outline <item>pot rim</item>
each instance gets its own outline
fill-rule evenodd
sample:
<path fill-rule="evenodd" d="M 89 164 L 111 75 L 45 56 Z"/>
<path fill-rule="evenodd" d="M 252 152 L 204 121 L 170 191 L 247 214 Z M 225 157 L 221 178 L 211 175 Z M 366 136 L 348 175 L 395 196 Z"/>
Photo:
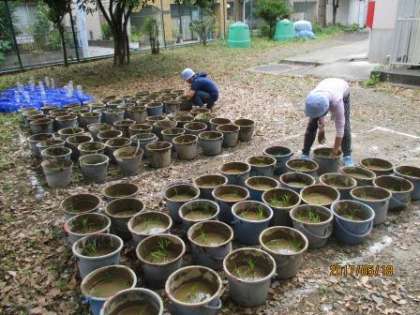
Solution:
<path fill-rule="evenodd" d="M 227 175 L 231 175 L 232 174 L 227 174 L 224 170 L 223 172 L 223 168 L 228 165 L 239 164 L 243 165 L 241 166 L 246 166 L 246 170 L 238 172 L 233 175 L 242 175 L 247 173 L 251 171 L 251 166 L 249 163 L 240 161 L 230 161 L 232 162 L 227 162 L 223 164 L 219 167 L 219 171 L 225 176 Z"/>
<path fill-rule="evenodd" d="M 229 124 L 221 124 L 217 125 L 216 130 L 217 131 L 221 132 L 225 134 L 226 133 L 238 133 L 240 129 L 240 127 L 239 126 L 232 123 L 227 123 Z M 234 130 L 222 130 L 222 129 L 228 126 L 231 127 L 235 127 Z"/>
<path fill-rule="evenodd" d="M 199 138 L 195 135 L 189 134 L 181 134 L 183 135 L 179 135 L 172 139 L 173 143 L 177 145 L 189 145 L 197 143 L 198 139 Z M 185 138 L 184 137 L 188 139 L 189 138 L 191 139 L 187 142 L 179 142 L 181 138 Z"/>
<path fill-rule="evenodd" d="M 409 165 L 401 165 L 396 167 L 395 167 L 394 171 L 398 176 L 406 179 L 408 178 L 412 181 L 420 181 L 420 176 L 416 176 L 408 175 L 401 173 L 400 170 L 401 168 L 406 167 L 411 168 L 418 169 L 420 173 L 420 168 L 415 166 Z"/>
<path fill-rule="evenodd" d="M 324 204 L 320 204 L 320 206 L 325 206 L 330 205 L 336 201 L 340 199 L 340 193 L 338 189 L 332 186 L 327 185 L 323 184 L 312 184 L 314 185 L 307 186 L 303 188 L 302 189 L 300 193 L 301 200 L 306 204 L 311 205 L 315 205 L 310 203 L 304 198 L 303 194 L 304 194 L 306 190 L 310 189 L 313 187 L 320 187 L 334 190 L 336 194 L 337 195 L 335 199 L 330 202 L 332 203 Z M 315 204 L 317 205 L 319 204 Z"/>
<path fill-rule="evenodd" d="M 177 136 L 181 135 L 185 133 L 185 129 L 183 128 L 177 127 L 173 127 L 175 128 L 167 128 L 162 130 L 161 132 L 163 135 L 172 136 Z M 178 129 L 179 133 L 169 133 L 169 130 L 173 131 L 174 129 Z"/>
<path fill-rule="evenodd" d="M 136 220 L 137 217 L 150 213 L 151 213 L 163 216 L 167 219 L 168 219 L 168 224 L 166 228 L 164 233 L 166 233 L 171 229 L 173 225 L 173 221 L 171 217 L 167 214 L 161 211 L 147 210 L 143 210 L 131 217 L 127 224 L 129 232 L 131 233 L 140 236 L 149 236 L 154 235 L 156 234 L 152 234 L 140 233 L 134 230 L 133 225 Z"/>
<path fill-rule="evenodd" d="M 209 121 L 210 124 L 219 125 L 227 124 L 231 124 L 232 122 L 232 120 L 228 118 L 222 117 L 213 117 L 215 118 L 211 118 Z M 218 120 L 222 120 L 226 123 L 223 123 L 215 122 Z"/>
<path fill-rule="evenodd" d="M 89 280 L 93 277 L 99 273 L 103 272 L 103 271 L 111 268 L 122 269 L 127 270 L 130 275 L 132 278 L 133 282 L 131 286 L 128 290 L 135 288 L 137 284 L 137 277 L 134 271 L 130 268 L 124 265 L 120 264 L 116 264 L 114 265 L 110 265 L 101 267 L 92 271 L 84 277 L 80 285 L 81 291 L 84 296 L 90 298 L 101 301 L 105 301 L 116 295 L 103 298 L 90 295 L 85 291 L 84 287 Z"/>
<path fill-rule="evenodd" d="M 78 147 L 77 147 L 79 151 L 83 151 L 87 152 L 92 151 L 104 150 L 106 146 L 105 145 L 103 142 L 97 141 L 93 141 L 89 142 L 84 142 L 79 144 Z M 86 149 L 82 147 L 87 144 L 94 144 L 96 146 L 100 146 L 100 148 L 90 150 L 86 150 Z"/>
<path fill-rule="evenodd" d="M 164 307 L 163 308 L 163 303 L 162 299 L 158 294 L 153 291 L 149 289 L 145 288 L 134 287 L 134 288 L 125 289 L 120 291 L 111 297 L 108 298 L 105 302 L 102 308 L 101 313 L 100 315 L 104 315 L 103 311 L 107 306 L 113 302 L 112 300 L 128 292 L 134 292 L 134 291 L 138 292 L 145 293 L 153 298 L 158 304 L 159 309 L 157 315 L 162 315 Z"/>
<path fill-rule="evenodd" d="M 243 200 L 235 203 L 231 208 L 231 212 L 234 217 L 238 220 L 243 221 L 250 223 L 258 223 L 256 224 L 268 222 L 272 219 L 274 213 L 270 206 L 262 202 L 254 200 Z M 255 220 L 249 219 L 239 216 L 236 211 L 239 206 L 246 203 L 251 204 L 249 203 L 257 204 L 264 207 L 268 210 L 269 215 L 268 217 L 261 220 Z"/>
<path fill-rule="evenodd" d="M 324 184 L 324 185 L 333 187 L 340 191 L 341 190 L 348 190 L 357 187 L 357 183 L 356 179 L 350 176 L 350 175 L 338 173 L 336 172 L 331 172 L 329 173 L 325 173 L 319 177 L 320 183 Z M 352 184 L 351 186 L 345 187 L 341 187 L 334 185 L 329 184 L 325 182 L 325 178 L 328 176 L 345 177 L 351 180 Z"/>
<path fill-rule="evenodd" d="M 294 256 L 302 254 L 307 250 L 309 246 L 309 242 L 307 237 L 300 231 L 294 228 L 286 226 L 273 226 L 265 229 L 260 233 L 259 238 L 259 243 L 262 248 L 270 254 L 273 255 L 290 256 Z M 274 251 L 266 246 L 262 239 L 265 232 L 266 233 L 272 230 L 285 230 L 294 232 L 298 234 L 304 241 L 304 246 L 300 251 L 292 253 L 278 253 Z"/>
<path fill-rule="evenodd" d="M 46 140 L 53 138 L 53 133 L 37 133 L 32 135 L 27 138 L 29 143 L 35 143 Z M 37 140 L 33 138 L 37 137 L 42 136 L 40 135 L 47 137 L 44 139 L 39 139 Z"/>
<path fill-rule="evenodd" d="M 174 183 L 170 185 L 165 188 L 163 193 L 165 202 L 166 201 L 178 202 L 186 202 L 198 199 L 200 194 L 200 189 L 196 186 L 193 184 L 191 184 L 186 182 L 182 182 L 180 183 Z M 167 191 L 175 187 L 179 187 L 180 186 L 186 186 L 195 190 L 195 195 L 186 201 L 173 200 L 172 198 L 167 197 Z"/>
<path fill-rule="evenodd" d="M 205 141 L 219 141 L 223 139 L 223 133 L 219 131 L 210 130 L 208 131 L 203 131 L 198 134 L 199 139 Z M 204 138 L 204 134 L 210 134 L 208 133 L 218 134 L 218 137 L 217 137 L 213 139 L 208 138 Z"/>
<path fill-rule="evenodd" d="M 234 119 L 234 124 L 240 127 L 251 127 L 255 125 L 255 121 L 251 119 L 247 118 L 239 118 L 235 120 Z M 245 121 L 250 123 L 242 125 L 240 123 Z"/>
<path fill-rule="evenodd" d="M 67 197 L 60 202 L 60 209 L 62 209 L 64 213 L 72 215 L 78 215 L 82 214 L 91 213 L 101 207 L 102 203 L 102 201 L 100 197 L 95 194 L 84 192 L 86 193 L 80 193 L 71 195 Z M 87 211 L 79 212 L 72 212 L 68 210 L 64 207 L 64 202 L 71 197 L 79 196 L 82 195 L 88 195 L 88 196 L 96 198 L 97 202 L 96 206 L 94 208 Z"/>
<path fill-rule="evenodd" d="M 127 219 L 132 217 L 135 215 L 139 214 L 140 212 L 144 210 L 145 206 L 143 202 L 139 199 L 131 197 L 121 197 L 123 198 L 114 199 L 107 204 L 104 210 L 105 214 L 111 218 L 116 219 Z M 141 204 L 140 210 L 139 210 L 133 215 L 118 215 L 118 211 L 117 213 L 111 213 L 109 208 L 116 203 L 124 201 L 128 201 L 127 200 L 133 201 L 134 200 L 139 203 L 140 206 Z"/>
<path fill-rule="evenodd" d="M 183 267 L 173 272 L 168 278 L 165 284 L 165 293 L 173 303 L 179 304 L 183 306 L 198 307 L 205 305 L 209 303 L 213 300 L 220 297 L 223 292 L 223 283 L 221 277 L 214 270 L 204 266 L 198 265 L 192 265 Z M 169 285 L 173 278 L 179 273 L 191 269 L 203 269 L 212 274 L 217 278 L 218 286 L 216 292 L 211 296 L 205 300 L 198 303 L 187 303 L 177 300 L 172 294 Z"/>
<path fill-rule="evenodd" d="M 302 204 L 295 207 L 290 210 L 289 214 L 292 220 L 294 220 L 304 225 L 313 226 L 322 226 L 328 224 L 330 224 L 334 217 L 334 215 L 332 211 L 328 208 L 324 206 L 306 204 Z M 295 215 L 296 209 L 302 208 L 304 207 L 311 207 L 320 209 L 325 212 L 326 212 L 330 215 L 328 216 L 330 217 L 325 220 L 318 223 L 312 223 L 303 221 L 295 217 L 294 213 Z"/>
<path fill-rule="evenodd" d="M 189 201 L 188 201 L 181 205 L 178 211 L 178 213 L 181 219 L 189 223 L 193 222 L 194 223 L 211 220 L 214 220 L 218 216 L 220 212 L 220 208 L 218 204 L 214 201 L 206 199 L 194 199 Z M 215 213 L 212 214 L 212 215 L 205 219 L 195 220 L 187 219 L 184 215 L 183 210 L 188 206 L 198 202 L 203 202 L 212 204 L 215 208 Z"/>
<path fill-rule="evenodd" d="M 290 171 L 290 172 L 305 173 L 310 173 L 317 172 L 319 169 L 319 164 L 315 161 L 311 159 L 303 159 L 298 158 L 294 159 L 291 159 L 285 162 L 286 166 Z M 299 161 L 308 162 L 314 165 L 315 167 L 314 169 L 304 172 L 300 171 L 296 171 L 296 169 L 290 166 L 290 163 L 292 163 L 295 161 Z"/>
<path fill-rule="evenodd" d="M 371 170 L 371 169 L 363 163 L 367 160 L 373 160 L 379 162 L 383 162 L 383 164 L 386 164 L 390 166 L 379 170 L 377 170 L 381 172 L 386 171 L 393 171 L 394 167 L 393 163 L 385 159 L 380 158 L 368 157 L 369 158 L 365 158 L 360 161 L 360 166 L 368 169 Z"/>
<path fill-rule="evenodd" d="M 360 166 L 344 166 L 340 168 L 340 172 L 352 177 L 356 179 L 365 180 L 373 180 L 376 176 L 376 174 L 368 168 Z M 366 178 L 359 178 L 356 173 L 356 175 L 350 174 L 345 171 L 348 170 L 349 170 L 352 169 L 356 171 L 356 172 L 359 170 L 369 174 L 370 175 L 369 178 L 365 179 Z M 360 175 L 362 175 L 361 172 Z"/>
<path fill-rule="evenodd" d="M 212 195 L 215 200 L 226 203 L 236 203 L 242 201 L 248 200 L 249 196 L 250 198 L 250 193 L 248 189 L 242 186 L 230 184 L 223 184 L 225 185 L 220 185 L 215 187 L 212 192 Z M 240 200 L 233 202 L 226 201 L 215 194 L 216 190 L 221 187 L 230 187 L 240 189 L 245 191 L 246 192 L 246 196 Z"/>
<path fill-rule="evenodd" d="M 274 182 L 276 185 L 276 186 L 269 189 L 269 190 L 273 189 L 277 188 L 281 185 L 280 184 L 277 180 L 272 177 L 264 176 L 250 176 L 252 177 L 248 177 L 245 181 L 245 186 L 249 189 L 255 190 L 260 192 L 264 192 L 268 191 L 268 190 L 260 189 L 253 187 L 252 184 L 248 183 L 252 180 L 261 179 Z"/>
<path fill-rule="evenodd" d="M 277 162 L 275 158 L 269 155 L 257 155 L 249 157 L 246 160 L 248 164 L 255 168 L 263 168 L 271 166 L 275 166 Z M 265 158 L 269 158 L 273 160 L 272 161 L 271 163 L 262 165 L 258 165 L 251 163 L 251 159 L 256 158 L 261 158 L 261 157 Z"/>
<path fill-rule="evenodd" d="M 262 282 L 264 282 L 272 278 L 276 271 L 277 266 L 275 261 L 273 257 L 268 253 L 263 250 L 257 248 L 249 247 L 244 247 L 233 250 L 230 253 L 226 255 L 223 261 L 223 268 L 228 277 L 235 279 L 237 281 L 242 283 L 255 284 Z M 258 252 L 267 257 L 272 263 L 272 269 L 269 274 L 262 278 L 257 279 L 252 281 L 250 280 L 246 280 L 239 278 L 231 273 L 227 267 L 226 264 L 231 255 L 243 251 L 254 251 Z"/>
<path fill-rule="evenodd" d="M 352 223 L 367 223 L 374 220 L 375 216 L 375 211 L 370 206 L 365 204 L 365 203 L 355 200 L 338 200 L 331 205 L 331 210 L 334 216 L 340 219 L 340 220 Z M 366 209 L 370 212 L 370 215 L 368 219 L 362 220 L 354 220 L 346 218 L 340 215 L 336 210 L 337 205 L 343 203 L 351 203 L 356 204 Z"/>
<path fill-rule="evenodd" d="M 383 175 L 376 177 L 373 182 L 375 186 L 379 187 L 384 188 L 391 192 L 391 194 L 403 194 L 410 193 L 414 190 L 414 186 L 412 182 L 405 178 L 399 176 L 393 175 Z M 377 181 L 383 178 L 390 178 L 393 180 L 395 180 L 409 184 L 410 188 L 408 190 L 400 191 L 395 191 L 384 187 L 377 184 Z"/>
<path fill-rule="evenodd" d="M 351 197 L 356 200 L 358 201 L 362 201 L 366 202 L 368 201 L 373 203 L 382 202 L 389 200 L 392 196 L 392 193 L 388 190 L 382 187 L 376 186 L 359 186 L 354 188 L 350 191 L 350 193 Z M 360 190 L 363 189 L 378 189 L 384 191 L 388 196 L 388 197 L 380 199 L 370 200 L 356 196 L 354 193 L 355 190 Z"/>
<path fill-rule="evenodd" d="M 101 191 L 101 193 L 105 198 L 112 199 L 112 200 L 115 199 L 130 198 L 133 196 L 137 195 L 139 191 L 139 189 L 138 185 L 134 184 L 134 183 L 126 181 L 122 181 L 120 182 L 114 183 L 110 183 L 104 187 Z M 106 191 L 109 187 L 118 185 L 122 185 L 120 184 L 127 185 L 131 185 L 132 187 L 136 187 L 136 191 L 133 193 L 129 195 L 127 195 L 123 197 L 114 197 L 107 194 Z"/>
<path fill-rule="evenodd" d="M 290 157 L 294 154 L 292 150 L 289 148 L 285 146 L 279 145 L 275 145 L 267 147 L 263 150 L 263 153 L 269 156 L 276 157 Z M 274 154 L 267 152 L 269 150 L 274 148 L 279 148 L 288 150 L 289 152 L 285 154 Z"/>
<path fill-rule="evenodd" d="M 300 194 L 293 190 L 289 188 L 283 187 L 278 187 L 265 191 L 262 195 L 262 199 L 263 203 L 267 204 L 270 208 L 278 210 L 289 210 L 301 204 L 301 199 Z M 293 205 L 286 207 L 276 207 L 270 204 L 266 199 L 266 194 L 274 190 L 280 190 L 289 192 L 297 196 L 298 198 L 298 202 Z"/>
<path fill-rule="evenodd" d="M 82 167 L 82 165 L 87 166 L 98 166 L 100 165 L 109 163 L 109 158 L 107 155 L 100 153 L 92 153 L 90 154 L 86 154 L 79 157 L 79 163 Z M 92 156 L 104 158 L 103 159 L 103 161 L 98 163 L 89 163 L 84 162 L 84 160 L 90 157 L 94 157 Z"/>
<path fill-rule="evenodd" d="M 311 175 L 307 173 L 297 172 L 293 171 L 289 171 L 281 175 L 279 178 L 280 183 L 284 185 L 289 187 L 300 188 L 304 188 L 316 184 L 316 179 Z M 303 187 L 294 186 L 284 181 L 284 176 L 286 176 L 287 175 L 297 175 L 305 177 L 309 179 L 311 179 L 312 183 Z"/>
<path fill-rule="evenodd" d="M 101 233 L 106 233 L 106 231 L 110 229 L 111 225 L 111 221 L 108 216 L 105 215 L 100 213 L 90 212 L 84 212 L 86 213 L 81 213 L 70 218 L 65 222 L 63 227 L 65 232 L 71 235 L 82 237 L 84 236 L 96 234 Z M 88 233 L 81 233 L 73 232 L 71 229 L 71 222 L 75 220 L 82 216 L 86 216 L 87 215 L 92 215 L 100 217 L 105 220 L 106 224 L 103 228 L 99 229 L 96 231 Z"/>
<path fill-rule="evenodd" d="M 96 234 L 87 235 L 79 239 L 75 242 L 73 243 L 72 247 L 72 251 L 75 256 L 80 259 L 89 260 L 97 260 L 107 258 L 112 256 L 116 254 L 122 250 L 123 246 L 123 240 L 118 236 L 114 234 L 104 233 L 94 233 Z M 83 241 L 90 237 L 94 237 L 92 236 L 97 236 L 113 238 L 119 242 L 119 244 L 117 248 L 113 251 L 105 255 L 99 256 L 85 256 L 80 253 L 77 251 L 77 247 L 78 243 Z"/>
<path fill-rule="evenodd" d="M 154 266 L 165 266 L 173 263 L 176 262 L 181 259 L 184 255 L 186 251 L 186 247 L 185 243 L 181 238 L 176 235 L 168 233 L 164 233 L 160 234 L 150 235 L 140 241 L 137 245 L 135 250 L 136 254 L 136 256 L 140 261 L 141 263 Z M 180 245 L 181 243 L 181 251 L 178 256 L 176 256 L 173 260 L 159 263 L 147 261 L 140 255 L 139 250 L 143 243 L 148 240 L 152 238 L 156 238 L 157 237 L 163 237 L 175 239 Z"/>
<path fill-rule="evenodd" d="M 227 224 L 221 221 L 219 221 L 214 219 L 212 220 L 208 220 L 197 222 L 190 226 L 187 232 L 187 237 L 190 242 L 195 245 L 199 247 L 210 248 L 216 248 L 224 246 L 228 244 L 233 240 L 234 236 L 234 232 L 232 228 Z M 192 238 L 192 234 L 195 229 L 199 226 L 208 224 L 208 223 L 212 224 L 221 225 L 228 229 L 230 233 L 229 238 L 223 242 L 219 244 L 213 245 L 207 245 L 196 242 L 195 239 Z"/>
<path fill-rule="evenodd" d="M 148 143 L 146 145 L 146 149 L 153 152 L 157 152 L 171 150 L 173 145 L 168 141 L 156 141 L 158 142 Z M 152 145 L 156 145 L 156 143 L 164 144 L 166 146 L 162 148 L 151 148 Z"/>
<path fill-rule="evenodd" d="M 213 189 L 216 187 L 221 186 L 219 185 L 224 185 L 228 183 L 228 179 L 225 175 L 221 174 L 213 173 L 215 174 L 207 174 L 199 176 L 193 179 L 193 181 L 194 185 L 198 187 L 199 189 L 203 188 L 204 189 Z M 224 183 L 215 186 L 209 187 L 198 184 L 198 180 L 204 177 L 208 177 L 212 176 L 216 176 L 224 179 Z"/>
<path fill-rule="evenodd" d="M 321 151 L 322 150 L 330 150 L 332 151 L 333 149 L 329 147 L 323 147 L 325 146 L 316 148 L 313 150 L 313 154 L 314 158 L 322 159 L 326 160 L 330 160 L 336 161 L 340 159 L 340 156 L 330 157 L 317 154 L 317 152 Z"/>

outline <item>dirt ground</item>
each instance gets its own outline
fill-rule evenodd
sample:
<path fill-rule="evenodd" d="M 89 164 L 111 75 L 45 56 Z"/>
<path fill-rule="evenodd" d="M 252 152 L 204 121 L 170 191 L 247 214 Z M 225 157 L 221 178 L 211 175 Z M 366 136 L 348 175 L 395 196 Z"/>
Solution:
<path fill-rule="evenodd" d="M 228 290 L 223 294 L 223 314 L 420 314 L 420 204 L 416 203 L 401 213 L 391 213 L 386 223 L 375 228 L 364 244 L 352 247 L 341 245 L 332 240 L 322 249 L 307 251 L 302 269 L 295 278 L 287 281 L 273 280 L 266 305 L 253 309 L 238 308 L 229 299 Z M 12 134 L 1 138 L 8 149 L 5 155 L 8 161 L 1 169 L 0 228 L 0 314 L 87 314 L 86 307 L 80 303 L 79 281 L 76 276 L 75 262 L 70 249 L 66 246 L 62 229 L 63 217 L 58 205 L 61 200 L 73 193 L 87 191 L 99 193 L 102 185 L 86 185 L 77 177 L 70 188 L 58 190 L 51 190 L 42 185 L 37 164 L 32 161 L 16 123 L 3 120 L 1 127 Z M 252 66 L 278 61 L 285 57 L 313 49 L 348 42 L 352 35 L 341 35 L 329 39 L 281 46 L 270 46 L 266 49 L 229 55 L 222 61 L 211 59 L 202 48 L 188 48 L 196 53 L 189 66 L 208 71 L 221 87 L 221 97 L 216 109 L 216 115 L 229 118 L 246 117 L 256 120 L 257 132 L 252 142 L 226 151 L 220 156 L 208 158 L 202 156 L 191 162 L 177 161 L 167 168 L 155 171 L 146 168 L 140 175 L 129 179 L 141 188 L 140 198 L 148 209 L 162 209 L 161 192 L 168 183 L 180 180 L 188 180 L 203 174 L 217 172 L 218 167 L 226 161 L 243 160 L 252 155 L 259 154 L 268 145 L 279 144 L 291 147 L 297 156 L 301 148 L 306 120 L 302 112 L 304 96 L 317 82 L 317 78 L 285 77 L 251 73 L 247 69 Z M 420 92 L 416 90 L 380 84 L 376 88 L 366 89 L 358 82 L 352 82 L 352 121 L 354 157 L 356 161 L 363 157 L 384 157 L 397 165 L 410 164 L 420 166 Z M 109 85 L 105 79 L 86 89 L 97 98 L 113 94 L 125 95 L 144 89 L 157 89 L 165 87 L 182 87 L 176 71 L 189 63 L 184 57 L 172 71 L 161 78 L 154 76 L 152 80 L 112 81 Z M 358 275 L 334 276 L 329 273 L 333 264 L 352 265 L 393 265 L 393 275 L 363 276 Z M 124 249 L 123 261 L 138 270 L 138 264 L 132 250 Z M 333 127 L 329 123 L 327 136 L 329 141 L 333 142 Z M 178 56 L 179 52 L 168 52 L 169 57 Z M 111 181 L 122 180 L 113 173 Z"/>

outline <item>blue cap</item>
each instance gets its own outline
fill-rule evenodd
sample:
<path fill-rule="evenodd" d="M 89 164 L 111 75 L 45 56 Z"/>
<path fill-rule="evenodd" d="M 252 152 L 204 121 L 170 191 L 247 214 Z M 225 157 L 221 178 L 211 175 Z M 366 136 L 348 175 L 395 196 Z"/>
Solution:
<path fill-rule="evenodd" d="M 320 93 L 315 92 L 311 92 L 308 96 L 306 100 L 305 109 L 305 115 L 311 118 L 317 118 L 322 116 L 328 112 L 329 108 L 329 98 L 324 95 Z"/>

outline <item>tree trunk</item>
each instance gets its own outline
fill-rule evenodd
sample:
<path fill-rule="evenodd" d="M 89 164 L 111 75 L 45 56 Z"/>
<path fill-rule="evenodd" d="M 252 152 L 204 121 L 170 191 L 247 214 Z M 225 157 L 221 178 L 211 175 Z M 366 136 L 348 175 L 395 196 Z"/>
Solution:
<path fill-rule="evenodd" d="M 68 60 L 66 46 L 64 34 L 64 28 L 60 25 L 59 24 L 58 28 L 62 44 L 63 54 L 64 66 L 67 67 L 68 67 Z"/>
<path fill-rule="evenodd" d="M 327 26 L 326 16 L 327 6 L 327 0 L 319 0 L 318 13 L 318 22 L 322 28 Z"/>
<path fill-rule="evenodd" d="M 337 13 L 339 6 L 339 0 L 333 0 L 333 23 L 335 26 L 336 22 Z"/>

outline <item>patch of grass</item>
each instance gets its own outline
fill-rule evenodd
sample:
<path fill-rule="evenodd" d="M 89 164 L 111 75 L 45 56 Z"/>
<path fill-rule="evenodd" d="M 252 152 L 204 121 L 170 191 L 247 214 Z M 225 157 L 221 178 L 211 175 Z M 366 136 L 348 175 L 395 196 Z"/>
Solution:
<path fill-rule="evenodd" d="M 379 73 L 372 72 L 369 79 L 363 82 L 362 83 L 363 86 L 367 88 L 371 88 L 376 86 L 377 84 L 381 82 L 381 77 Z"/>

